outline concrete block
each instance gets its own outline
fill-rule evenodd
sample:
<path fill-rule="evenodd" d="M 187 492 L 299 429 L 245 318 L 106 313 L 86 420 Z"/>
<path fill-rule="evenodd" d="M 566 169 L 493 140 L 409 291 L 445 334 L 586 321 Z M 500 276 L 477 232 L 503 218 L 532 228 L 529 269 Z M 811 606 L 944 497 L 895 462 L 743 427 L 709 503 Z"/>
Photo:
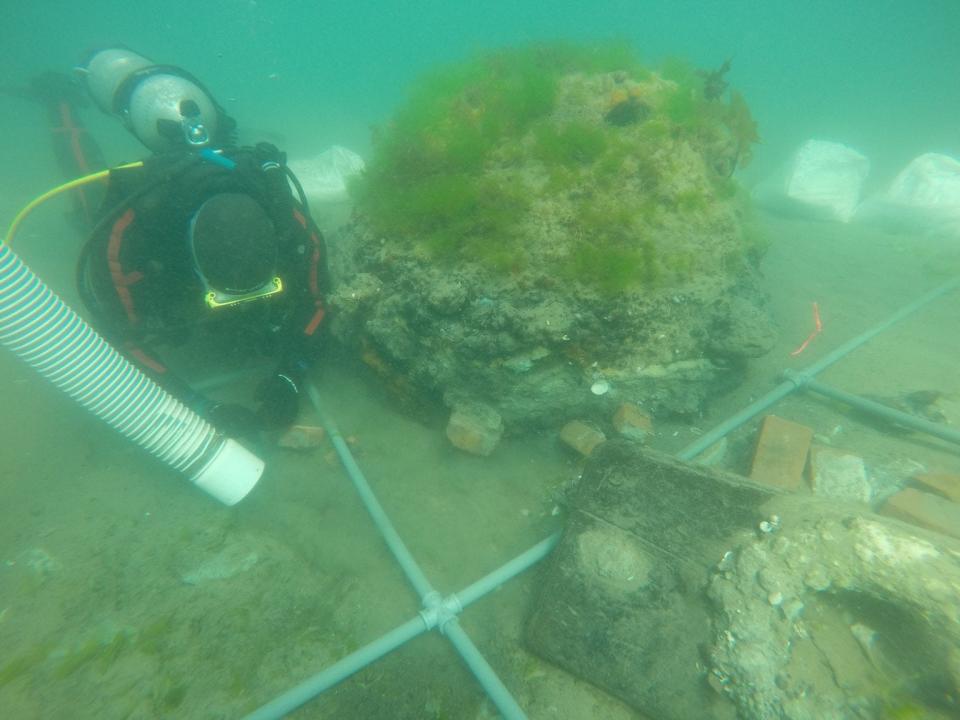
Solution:
<path fill-rule="evenodd" d="M 881 513 L 930 529 L 955 538 L 960 538 L 960 504 L 954 503 L 940 496 L 925 492 L 912 488 L 907 488 L 890 497 L 882 508 Z"/>
<path fill-rule="evenodd" d="M 661 720 L 727 720 L 734 715 L 726 700 L 709 689 L 702 651 L 715 635 L 705 586 L 734 534 L 752 535 L 765 515 L 761 507 L 778 491 L 736 477 L 690 465 L 625 440 L 613 439 L 597 447 L 587 462 L 580 482 L 570 497 L 570 514 L 560 543 L 546 562 L 538 586 L 538 599 L 524 635 L 530 648 L 542 657 L 609 692 L 647 716 Z"/>
<path fill-rule="evenodd" d="M 606 440 L 605 434 L 581 421 L 571 421 L 562 428 L 560 435 L 561 439 L 564 443 L 584 456 L 589 456 L 595 447 Z"/>
<path fill-rule="evenodd" d="M 763 421 L 752 461 L 750 479 L 788 490 L 799 490 L 802 485 L 803 475 L 813 434 L 810 428 L 773 415 L 767 415 Z"/>
<path fill-rule="evenodd" d="M 850 501 L 868 503 L 872 497 L 872 487 L 868 479 L 866 468 L 863 459 L 854 454 L 831 447 L 815 445 L 810 449 L 810 483 L 815 495 Z"/>
<path fill-rule="evenodd" d="M 653 430 L 653 424 L 651 416 L 636 405 L 631 403 L 622 403 L 612 418 L 612 423 L 617 433 L 629 439 L 643 441 Z"/>

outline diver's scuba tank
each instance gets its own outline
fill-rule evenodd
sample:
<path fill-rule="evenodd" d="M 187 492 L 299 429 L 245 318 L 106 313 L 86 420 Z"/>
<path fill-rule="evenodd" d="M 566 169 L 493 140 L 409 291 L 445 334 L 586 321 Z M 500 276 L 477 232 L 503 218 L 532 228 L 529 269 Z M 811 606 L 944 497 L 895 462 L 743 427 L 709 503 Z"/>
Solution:
<path fill-rule="evenodd" d="M 89 92 L 96 104 L 105 112 L 119 116 L 129 131 L 148 148 L 156 152 L 187 148 L 219 148 L 232 142 L 235 123 L 199 81 L 186 71 L 176 66 L 155 64 L 151 60 L 124 48 L 109 48 L 92 52 L 76 70 L 84 77 Z"/>

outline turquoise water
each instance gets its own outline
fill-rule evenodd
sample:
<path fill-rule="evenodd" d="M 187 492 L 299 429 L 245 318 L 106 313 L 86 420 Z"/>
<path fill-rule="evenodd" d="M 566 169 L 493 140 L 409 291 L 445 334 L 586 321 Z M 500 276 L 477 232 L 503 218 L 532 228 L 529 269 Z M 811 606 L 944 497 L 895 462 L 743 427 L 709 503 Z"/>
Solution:
<path fill-rule="evenodd" d="M 307 455 L 272 451 L 262 488 L 234 511 L 222 509 L 89 418 L 4 352 L 0 364 L 0 718 L 236 718 L 413 616 L 419 604 L 383 547 L 328 447 Z M 881 187 L 912 158 L 925 151 L 960 156 L 958 2 L 643 2 L 545 3 L 355 2 L 347 5 L 249 0 L 174 2 L 6 3 L 0 86 L 16 86 L 44 70 L 69 70 L 86 48 L 119 42 L 159 62 L 181 65 L 200 77 L 239 122 L 244 140 L 270 139 L 295 156 L 310 156 L 336 143 L 368 155 L 372 128 L 385 123 L 415 78 L 433 66 L 488 48 L 537 40 L 627 38 L 651 66 L 675 55 L 711 69 L 732 58 L 729 82 L 744 94 L 760 126 L 762 142 L 740 179 L 748 186 L 777 168 L 800 142 L 814 136 L 846 143 L 871 158 L 871 187 Z M 396 408 L 353 358 L 336 358 L 318 382 L 360 462 L 412 551 L 443 593 L 461 588 L 563 526 L 562 493 L 582 469 L 550 436 L 507 440 L 489 460 L 458 454 L 445 441 L 441 424 L 414 420 Z M 746 383 L 696 421 L 659 424 L 654 447 L 673 452 L 768 389 L 810 327 L 810 301 L 819 300 L 829 333 L 804 356 L 811 362 L 943 279 L 942 267 L 956 265 L 956 238 L 921 245 L 908 235 L 763 217 L 774 241 L 762 271 L 780 336 L 776 348 L 752 367 Z M 489 718 L 498 714 L 443 639 L 432 637 L 412 644 L 310 704 L 298 718 Z M 465 614 L 463 624 L 531 718 L 640 718 L 638 711 L 524 651 L 522 628 L 537 592 L 535 576 L 525 574 Z M 828 378 L 844 388 L 887 396 L 929 387 L 958 395 L 956 359 L 960 350 L 955 300 L 897 331 Z M 42 113 L 20 100 L 0 96 L 0 133 L 5 151 L 0 209 L 6 222 L 35 195 L 60 182 Z M 960 473 L 957 453 L 941 445 L 875 436 L 867 425 L 836 416 L 833 408 L 792 399 L 787 406 L 793 417 L 887 464 L 907 460 Z M 72 253 L 81 241 L 53 202 L 32 215 L 18 240 L 17 250 L 59 292 L 72 302 Z M 112 119 L 89 109 L 86 120 L 113 163 L 142 157 L 146 152 Z M 891 677 L 891 708 L 912 713 Z M 743 454 L 752 440 L 745 434 L 734 439 Z M 841 630 L 850 618 L 831 618 Z"/>
<path fill-rule="evenodd" d="M 628 38 L 649 63 L 674 55 L 687 57 L 698 66 L 712 68 L 732 57 L 731 83 L 745 94 L 760 124 L 765 144 L 757 154 L 757 166 L 771 162 L 809 136 L 828 136 L 855 146 L 891 172 L 922 151 L 956 152 L 960 143 L 960 100 L 953 90 L 960 54 L 954 30 L 960 21 L 960 8 L 952 0 L 813 2 L 659 2 L 531 3 L 496 0 L 484 3 L 416 2 L 360 2 L 345 4 L 243 0 L 215 0 L 205 3 L 19 3 L 5 13 L 2 82 L 14 84 L 40 70 L 70 67 L 85 48 L 118 41 L 158 61 L 180 64 L 202 77 L 243 124 L 283 134 L 292 150 L 323 148 L 334 142 L 363 151 L 368 147 L 370 125 L 382 122 L 417 75 L 435 63 L 458 59 L 475 49 L 554 38 L 577 39 Z M 22 133 L 23 114 L 4 102 L 0 126 Z"/>

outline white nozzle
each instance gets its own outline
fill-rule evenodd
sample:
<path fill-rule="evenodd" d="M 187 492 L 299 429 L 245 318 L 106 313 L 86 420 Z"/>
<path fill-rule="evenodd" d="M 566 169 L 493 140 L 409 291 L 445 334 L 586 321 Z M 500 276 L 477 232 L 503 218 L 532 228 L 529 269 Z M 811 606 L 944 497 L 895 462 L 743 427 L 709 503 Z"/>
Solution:
<path fill-rule="evenodd" d="M 257 483 L 264 469 L 265 465 L 263 461 L 233 439 L 226 439 L 210 461 L 198 473 L 193 479 L 193 483 L 225 505 L 232 506 L 244 498 Z"/>

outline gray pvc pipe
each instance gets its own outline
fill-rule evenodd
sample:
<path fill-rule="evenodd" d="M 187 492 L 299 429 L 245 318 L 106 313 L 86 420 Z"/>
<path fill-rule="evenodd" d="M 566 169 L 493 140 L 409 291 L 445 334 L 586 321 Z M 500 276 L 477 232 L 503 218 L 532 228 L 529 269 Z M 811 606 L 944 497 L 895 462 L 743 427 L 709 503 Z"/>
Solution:
<path fill-rule="evenodd" d="M 561 532 L 557 532 L 542 540 L 526 551 L 517 556 L 499 568 L 473 583 L 455 594 L 462 606 L 467 607 L 481 597 L 493 591 L 508 580 L 522 572 L 548 555 L 560 541 Z"/>
<path fill-rule="evenodd" d="M 444 627 L 444 635 L 448 638 L 483 688 L 502 716 L 508 720 L 526 720 L 526 715 L 522 709 L 459 624 L 455 616 Z"/>
<path fill-rule="evenodd" d="M 54 293 L 5 245 L 0 245 L 0 343 L 82 406 L 174 469 L 187 475 L 192 482 L 225 504 L 232 505 L 244 497 L 257 482 L 264 468 L 263 462 L 236 442 L 217 433 L 216 429 L 153 382 L 108 343 Z"/>
<path fill-rule="evenodd" d="M 756 416 L 776 403 L 784 397 L 797 389 L 797 385 L 791 382 L 783 382 L 768 393 L 716 426 L 693 442 L 676 453 L 676 457 L 682 460 L 691 460 L 715 443 Z"/>
<path fill-rule="evenodd" d="M 719 440 L 803 385 L 821 372 L 870 340 L 881 332 L 938 298 L 960 286 L 960 278 L 955 278 L 932 290 L 900 309 L 884 321 L 843 344 L 804 370 L 793 374 L 794 379 L 781 383 L 767 394 L 713 428 L 695 441 L 679 451 L 675 456 L 683 460 L 691 460 Z"/>
<path fill-rule="evenodd" d="M 916 430 L 960 445 L 960 432 L 944 425 L 925 420 L 874 401 L 837 389 L 812 379 L 806 379 L 801 382 L 801 388 L 839 401 L 878 417 L 894 422 L 899 425 Z M 788 372 L 784 375 L 792 380 L 795 374 Z"/>
<path fill-rule="evenodd" d="M 367 509 L 395 558 L 422 600 L 437 594 L 434 589 L 402 540 L 380 504 L 352 455 L 347 444 L 333 421 L 326 413 L 316 387 L 309 381 L 306 385 L 308 395 L 343 465 Z"/>
<path fill-rule="evenodd" d="M 456 613 L 462 610 L 462 604 L 456 596 L 444 600 L 432 586 L 402 540 L 377 499 L 352 455 L 349 448 L 332 419 L 326 413 L 316 387 L 308 383 L 307 392 L 345 468 L 367 509 L 401 567 L 423 602 L 425 609 L 421 614 L 425 621 L 440 617 L 439 627 L 443 633 L 456 619 L 450 608 L 457 607 Z M 462 629 L 455 625 L 456 640 L 450 639 L 502 715 L 509 720 L 524 720 L 526 716 Z M 489 575 L 486 582 L 491 582 Z"/>
<path fill-rule="evenodd" d="M 243 720 L 278 720 L 345 679 L 389 653 L 406 642 L 437 626 L 448 636 L 504 717 L 519 720 L 525 717 L 517 704 L 456 622 L 456 616 L 445 618 L 439 625 L 429 621 L 421 614 L 313 676 L 246 716 Z M 560 533 L 555 533 L 451 597 L 458 600 L 461 610 L 546 557 L 559 541 Z M 449 630 L 455 626 L 452 638 Z"/>
<path fill-rule="evenodd" d="M 313 676 L 247 715 L 243 720 L 277 720 L 292 712 L 320 694 L 414 638 L 429 630 L 421 618 L 417 616 L 373 642 L 350 654 L 331 666 Z"/>
<path fill-rule="evenodd" d="M 297 686 L 248 716 L 244 720 L 276 720 L 431 627 L 421 615 Z M 360 493 L 394 553 L 423 600 L 433 596 L 435 592 L 401 540 L 376 499 L 337 428 L 323 411 L 318 392 L 308 384 L 308 393 L 349 475 Z M 459 626 L 455 614 L 439 624 L 493 700 L 503 690 L 498 708 L 508 718 L 524 718 L 522 711 Z M 547 555 L 559 541 L 560 533 L 550 536 L 498 569 L 447 599 L 464 608 Z M 731 417 L 679 452 L 677 458 L 689 460 L 732 431 L 798 388 L 802 383 L 798 377 L 779 385 L 766 395 Z M 822 371 L 896 322 L 960 285 L 960 277 L 933 290 L 899 311 L 879 325 L 844 344 L 811 366 L 803 375 L 803 381 L 809 383 L 813 375 Z"/>

